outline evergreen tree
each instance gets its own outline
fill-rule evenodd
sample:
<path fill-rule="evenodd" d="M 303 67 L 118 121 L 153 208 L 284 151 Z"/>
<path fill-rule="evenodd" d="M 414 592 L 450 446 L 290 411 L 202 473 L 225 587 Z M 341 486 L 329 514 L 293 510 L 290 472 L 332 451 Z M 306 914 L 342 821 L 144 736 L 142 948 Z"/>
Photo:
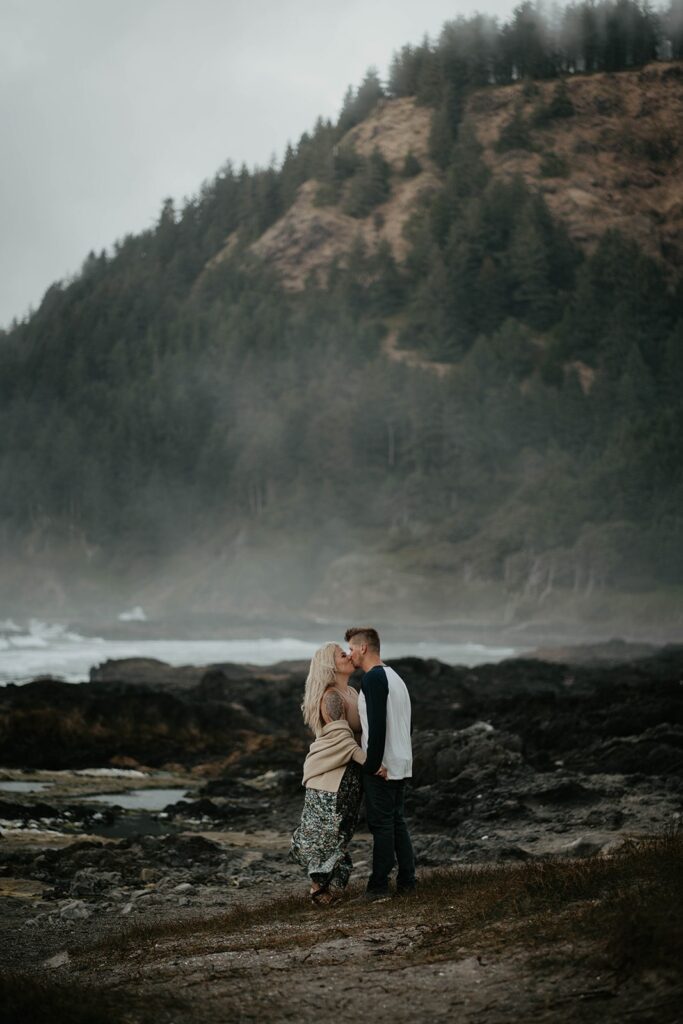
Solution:
<path fill-rule="evenodd" d="M 338 132 L 341 136 L 366 118 L 385 94 L 376 68 L 371 67 L 367 72 L 363 81 L 356 92 L 350 86 L 345 95 L 337 127 Z"/>
<path fill-rule="evenodd" d="M 550 102 L 547 109 L 549 118 L 564 118 L 573 116 L 575 112 L 575 108 L 570 95 L 566 81 L 563 77 L 554 88 Z"/>
<path fill-rule="evenodd" d="M 429 139 L 429 152 L 432 159 L 444 170 L 450 162 L 452 147 L 457 138 L 458 129 L 461 117 L 461 106 L 455 88 L 450 84 L 445 88 L 441 103 L 432 116 L 432 120 Z"/>
<path fill-rule="evenodd" d="M 401 48 L 400 52 L 393 56 L 389 72 L 388 91 L 391 97 L 415 96 L 418 85 L 420 59 L 413 47 L 408 45 Z"/>
<path fill-rule="evenodd" d="M 360 167 L 351 180 L 347 199 L 344 205 L 344 211 L 352 216 L 361 218 L 365 217 L 378 205 L 385 201 L 389 196 L 391 188 L 390 183 L 391 169 L 378 147 L 375 147 L 369 158 L 363 160 Z"/>
<path fill-rule="evenodd" d="M 373 312 L 381 316 L 391 315 L 399 309 L 402 303 L 404 287 L 403 279 L 388 241 L 384 238 L 380 240 L 376 251 L 369 261 L 369 273 L 372 283 L 370 287 L 369 305 Z"/>
<path fill-rule="evenodd" d="M 417 51 L 418 67 L 416 93 L 417 102 L 423 105 L 436 106 L 441 99 L 444 86 L 443 75 L 438 52 L 432 48 L 426 35 Z"/>
<path fill-rule="evenodd" d="M 416 177 L 422 170 L 422 165 L 411 149 L 406 155 L 401 173 L 403 177 L 408 178 Z"/>
<path fill-rule="evenodd" d="M 516 106 L 512 118 L 506 122 L 500 131 L 496 147 L 497 152 L 505 152 L 516 149 L 531 150 L 533 146 L 528 124 L 524 116 L 521 106 Z"/>
<path fill-rule="evenodd" d="M 453 148 L 449 172 L 449 190 L 461 199 L 480 194 L 490 177 L 490 171 L 482 158 L 483 148 L 479 142 L 471 122 L 465 121 L 460 128 L 457 140 Z"/>

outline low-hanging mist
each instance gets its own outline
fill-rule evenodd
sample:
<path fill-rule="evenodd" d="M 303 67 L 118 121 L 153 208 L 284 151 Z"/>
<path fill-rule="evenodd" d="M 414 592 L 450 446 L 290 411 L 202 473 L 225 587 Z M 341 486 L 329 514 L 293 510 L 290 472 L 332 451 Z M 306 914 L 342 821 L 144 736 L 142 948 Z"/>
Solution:
<path fill-rule="evenodd" d="M 90 254 L 77 278 L 50 287 L 36 313 L 0 338 L 0 516 L 2 524 L 3 607 L 59 608 L 64 614 L 137 600 L 160 616 L 185 610 L 266 618 L 396 614 L 405 619 L 524 621 L 532 616 L 676 628 L 682 575 L 683 307 L 679 245 L 666 226 L 681 214 L 669 199 L 681 172 L 683 76 L 680 58 L 680 26 L 627 3 L 630 21 L 601 21 L 601 45 L 586 51 L 588 37 L 570 33 L 571 7 L 559 42 L 527 4 L 500 30 L 478 17 L 445 25 L 441 39 L 397 54 L 386 88 L 373 72 L 347 97 L 337 124 L 319 121 L 278 166 L 252 172 L 227 166 L 179 211 L 167 200 L 154 228 L 118 242 L 112 253 Z"/>

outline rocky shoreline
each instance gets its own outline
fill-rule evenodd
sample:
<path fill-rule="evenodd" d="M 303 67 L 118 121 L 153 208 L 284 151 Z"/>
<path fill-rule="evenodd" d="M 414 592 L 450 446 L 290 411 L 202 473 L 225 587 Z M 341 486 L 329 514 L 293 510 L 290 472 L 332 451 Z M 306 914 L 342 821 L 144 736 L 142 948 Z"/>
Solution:
<path fill-rule="evenodd" d="M 288 840 L 302 807 L 301 765 L 308 741 L 298 713 L 306 666 L 280 665 L 264 670 L 229 665 L 192 670 L 125 662 L 98 669 L 89 684 L 75 685 L 46 680 L 0 690 L 1 786 L 45 786 L 38 792 L 0 790 L 0 892 L 5 966 L 46 964 L 70 943 L 90 942 L 133 921 L 216 913 L 240 902 L 304 891 L 299 867 L 287 861 Z M 414 706 L 415 771 L 408 807 L 420 867 L 561 859 L 614 851 L 631 838 L 674 830 L 681 819 L 683 647 L 669 647 L 639 660 L 609 665 L 526 658 L 468 669 L 413 658 L 393 662 L 409 686 Z M 353 849 L 359 880 L 366 872 L 372 844 L 362 819 Z M 144 794 L 169 792 L 176 798 L 152 810 L 144 808 Z M 142 793 L 141 811 L 122 806 Z"/>

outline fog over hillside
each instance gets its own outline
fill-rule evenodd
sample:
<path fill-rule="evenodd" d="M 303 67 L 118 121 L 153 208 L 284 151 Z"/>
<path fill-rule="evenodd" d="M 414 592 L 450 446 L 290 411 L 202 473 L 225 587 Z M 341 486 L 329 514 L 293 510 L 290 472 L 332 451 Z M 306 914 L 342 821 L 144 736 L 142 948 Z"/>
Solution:
<path fill-rule="evenodd" d="M 220 630 L 222 624 L 315 624 L 363 618 L 444 628 L 614 633 L 669 639 L 680 633 L 683 577 L 683 304 L 680 181 L 683 174 L 683 27 L 678 3 L 660 11 L 629 1 L 573 5 L 549 19 L 525 3 L 503 25 L 482 14 L 447 22 L 438 38 L 402 47 L 383 78 L 374 68 L 346 95 L 337 121 L 320 119 L 276 163 L 250 171 L 227 163 L 182 206 L 166 199 L 153 226 L 85 259 L 80 274 L 49 287 L 38 310 L 0 337 L 0 615 L 36 614 L 97 624 L 139 604 L 151 622 Z"/>

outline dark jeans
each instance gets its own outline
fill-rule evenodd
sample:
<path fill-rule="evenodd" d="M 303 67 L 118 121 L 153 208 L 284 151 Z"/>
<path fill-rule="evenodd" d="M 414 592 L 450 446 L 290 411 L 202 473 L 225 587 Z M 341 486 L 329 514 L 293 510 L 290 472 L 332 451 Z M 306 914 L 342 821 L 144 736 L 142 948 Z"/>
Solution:
<path fill-rule="evenodd" d="M 364 774 L 363 781 L 368 825 L 373 836 L 373 850 L 372 873 L 368 881 L 367 890 L 375 892 L 388 890 L 388 878 L 396 861 L 398 864 L 397 889 L 415 887 L 415 866 L 413 848 L 404 817 L 404 796 L 406 780 L 385 780 L 378 776 Z"/>

